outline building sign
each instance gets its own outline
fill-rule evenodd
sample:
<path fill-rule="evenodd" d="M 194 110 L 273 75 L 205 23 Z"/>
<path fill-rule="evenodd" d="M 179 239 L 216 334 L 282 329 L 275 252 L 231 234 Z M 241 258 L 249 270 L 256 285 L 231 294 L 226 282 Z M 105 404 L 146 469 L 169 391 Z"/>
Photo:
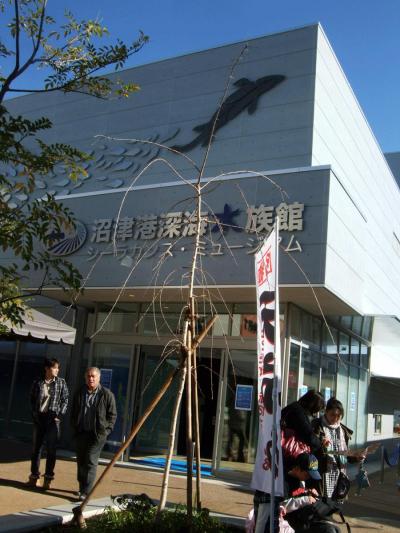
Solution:
<path fill-rule="evenodd" d="M 101 385 L 109 389 L 111 389 L 112 377 L 113 370 L 111 369 L 101 368 L 100 371 L 101 375 L 100 377 L 100 381 Z"/>
<path fill-rule="evenodd" d="M 236 389 L 235 398 L 235 409 L 240 410 L 245 410 L 250 411 L 252 410 L 253 394 L 253 386 L 249 385 L 237 385 Z"/>
<path fill-rule="evenodd" d="M 123 242 L 130 240 L 153 240 L 159 238 L 172 239 L 196 235 L 197 217 L 195 212 L 176 211 L 158 215 L 151 214 L 137 217 L 122 216 L 118 221 L 111 218 L 94 219 L 90 239 L 91 243 L 111 243 L 115 236 L 116 241 Z M 275 215 L 279 217 L 281 231 L 303 231 L 303 218 L 304 204 L 295 202 L 291 204 L 281 203 L 275 208 L 271 206 L 249 206 L 247 210 L 247 221 L 244 229 L 240 228 L 234 218 L 240 214 L 239 208 L 233 211 L 227 203 L 222 213 L 212 214 L 201 212 L 201 220 L 200 233 L 203 237 L 209 229 L 213 232 L 222 230 L 225 234 L 230 228 L 235 232 L 256 233 L 267 233 L 272 230 Z"/>
<path fill-rule="evenodd" d="M 350 411 L 355 411 L 356 409 L 356 392 L 351 392 L 350 397 Z"/>
<path fill-rule="evenodd" d="M 329 402 L 328 401 L 331 397 L 331 388 L 329 387 L 325 387 L 324 392 L 324 398 L 325 402 Z"/>
<path fill-rule="evenodd" d="M 64 256 L 73 254 L 83 246 L 87 237 L 87 230 L 84 224 L 79 221 L 75 221 L 74 226 L 63 224 L 60 230 L 51 230 L 48 235 L 52 242 L 46 248 L 49 253 L 56 256 Z"/>
<path fill-rule="evenodd" d="M 240 336 L 243 337 L 255 337 L 257 333 L 257 315 L 249 314 L 245 314 L 247 315 L 241 315 L 240 330 Z"/>
<path fill-rule="evenodd" d="M 89 239 L 91 244 L 87 252 L 87 261 L 95 261 L 100 255 L 115 255 L 123 265 L 129 266 L 139 259 L 148 259 L 155 256 L 167 256 L 172 257 L 192 250 L 193 243 L 181 240 L 186 237 L 192 237 L 196 234 L 197 217 L 195 212 L 174 211 L 159 215 L 149 214 L 137 217 L 129 216 L 120 217 L 118 221 L 112 218 L 97 218 L 93 222 Z M 252 255 L 257 252 L 266 234 L 271 231 L 274 217 L 278 216 L 281 230 L 289 233 L 280 237 L 280 243 L 286 252 L 302 252 L 302 246 L 296 234 L 304 229 L 303 214 L 305 205 L 296 201 L 290 204 L 283 202 L 277 206 L 249 205 L 246 211 L 246 223 L 242 228 L 236 219 L 241 213 L 241 209 L 233 209 L 226 203 L 221 213 L 210 213 L 204 210 L 201 214 L 200 233 L 204 240 L 200 241 L 199 256 L 219 257 L 241 251 L 248 255 Z M 223 232 L 223 238 L 208 239 L 208 234 Z M 230 236 L 230 232 L 234 235 L 241 233 L 245 236 L 240 242 Z M 100 250 L 97 245 L 110 245 Z"/>
<path fill-rule="evenodd" d="M 308 391 L 308 387 L 307 385 L 303 385 L 299 387 L 299 398 L 305 395 Z"/>

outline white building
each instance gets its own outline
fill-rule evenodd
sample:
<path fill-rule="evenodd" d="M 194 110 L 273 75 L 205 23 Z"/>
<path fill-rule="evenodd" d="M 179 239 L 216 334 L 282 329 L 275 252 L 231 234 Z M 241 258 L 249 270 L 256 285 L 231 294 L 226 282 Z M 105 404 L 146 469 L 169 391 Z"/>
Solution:
<path fill-rule="evenodd" d="M 218 470 L 253 463 L 257 434 L 256 393 L 248 410 L 234 408 L 239 385 L 256 385 L 254 250 L 277 212 L 282 220 L 280 290 L 284 359 L 284 400 L 292 401 L 312 386 L 321 390 L 327 398 L 334 394 L 345 404 L 347 425 L 354 429 L 354 445 L 373 439 L 393 438 L 394 411 L 399 410 L 396 378 L 400 378 L 400 240 L 399 187 L 331 47 L 320 25 L 313 25 L 252 40 L 237 67 L 215 130 L 215 138 L 206 168 L 205 183 L 212 178 L 205 204 L 208 222 L 204 226 L 202 262 L 208 276 L 197 280 L 200 295 L 206 282 L 221 318 L 200 351 L 201 421 L 202 454 Z M 77 382 L 88 362 L 104 369 L 103 377 L 118 396 L 119 420 L 109 445 L 119 443 L 157 389 L 172 360 L 172 355 L 152 379 L 164 347 L 179 329 L 182 277 L 190 263 L 191 233 L 186 214 L 194 210 L 191 189 L 162 162 L 152 164 L 126 196 L 117 228 L 117 253 L 113 253 L 113 233 L 122 199 L 131 183 L 154 158 L 165 157 L 187 181 L 196 178 L 196 171 L 189 161 L 151 144 L 131 140 L 140 139 L 176 147 L 199 164 L 233 63 L 243 53 L 243 42 L 126 70 L 122 77 L 139 83 L 142 91 L 125 101 L 101 102 L 79 94 L 28 95 L 8 102 L 10 111 L 32 117 L 47 115 L 55 123 L 47 139 L 70 143 L 92 152 L 88 179 L 71 183 L 63 169 L 40 186 L 38 194 L 54 190 L 80 221 L 74 238 L 65 237 L 55 248 L 55 253 L 66 253 L 89 279 L 76 311 L 78 339 L 72 352 L 63 354 L 63 365 L 71 385 Z M 133 444 L 130 455 L 165 451 L 174 394 L 172 389 L 161 411 L 153 415 Z M 3 392 L 10 401 L 4 417 L 15 434 L 24 435 L 29 417 L 12 401 L 28 384 L 17 382 Z M 2 364 L 11 370 L 27 362 L 34 367 L 41 360 L 33 354 L 22 355 L 13 368 L 11 341 L 3 341 Z M 149 314 L 152 287 L 163 288 L 162 304 Z M 210 306 L 203 299 L 199 324 L 211 314 Z M 183 419 L 180 425 L 176 453 L 183 454 Z M 51 288 L 46 294 L 63 302 L 62 292 Z M 119 294 L 119 300 L 107 323 L 102 322 Z M 226 224 L 222 238 L 213 217 Z M 127 277 L 138 258 L 142 258 L 130 277 Z M 372 391 L 368 405 L 368 389 L 372 375 Z M 160 259 L 168 258 L 159 270 Z"/>

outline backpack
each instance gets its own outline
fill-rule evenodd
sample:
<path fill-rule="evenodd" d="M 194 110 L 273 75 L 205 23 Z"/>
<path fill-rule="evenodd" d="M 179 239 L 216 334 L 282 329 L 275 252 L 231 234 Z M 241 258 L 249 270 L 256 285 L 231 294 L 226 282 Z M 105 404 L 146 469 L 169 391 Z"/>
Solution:
<path fill-rule="evenodd" d="M 305 532 L 310 530 L 315 523 L 323 521 L 327 521 L 332 514 L 337 513 L 341 516 L 342 522 L 346 525 L 348 533 L 351 533 L 350 525 L 347 523 L 341 511 L 341 507 L 334 501 L 330 498 L 319 498 L 314 504 L 307 505 L 300 508 L 285 515 L 285 519 L 296 532 Z"/>

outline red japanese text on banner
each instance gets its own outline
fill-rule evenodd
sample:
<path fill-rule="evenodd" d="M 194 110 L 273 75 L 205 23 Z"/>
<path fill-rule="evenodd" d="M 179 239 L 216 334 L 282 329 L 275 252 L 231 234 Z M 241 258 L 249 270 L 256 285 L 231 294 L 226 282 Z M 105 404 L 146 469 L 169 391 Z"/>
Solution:
<path fill-rule="evenodd" d="M 275 270 L 277 263 L 277 250 L 275 230 L 274 229 L 255 257 L 255 268 L 257 295 L 257 360 L 258 394 L 259 432 L 256 460 L 252 480 L 252 488 L 271 494 L 271 489 L 273 478 L 272 462 L 276 464 L 275 473 L 275 493 L 278 497 L 283 495 L 283 470 L 280 433 L 280 427 L 281 407 L 280 403 L 281 389 L 281 368 L 279 318 L 279 294 L 276 286 L 277 274 Z M 273 398 L 273 388 L 274 376 L 276 376 L 278 404 L 276 408 L 276 422 L 277 432 L 275 461 L 272 461 Z"/>

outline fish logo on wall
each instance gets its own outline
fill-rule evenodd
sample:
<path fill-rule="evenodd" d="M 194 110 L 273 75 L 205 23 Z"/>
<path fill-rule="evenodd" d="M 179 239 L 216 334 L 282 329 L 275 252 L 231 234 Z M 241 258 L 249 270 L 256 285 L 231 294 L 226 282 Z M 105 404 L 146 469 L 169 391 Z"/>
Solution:
<path fill-rule="evenodd" d="M 87 230 L 84 224 L 79 221 L 75 221 L 75 229 L 71 226 L 66 226 L 64 225 L 60 231 L 53 230 L 49 235 L 49 236 L 53 243 L 46 247 L 47 251 L 53 255 L 58 256 L 64 256 L 73 254 L 82 247 L 86 240 L 87 236 Z"/>
<path fill-rule="evenodd" d="M 217 119 L 214 130 L 213 135 L 220 129 L 235 118 L 246 109 L 251 116 L 257 110 L 259 99 L 263 94 L 271 90 L 287 78 L 283 75 L 268 75 L 253 81 L 246 78 L 241 78 L 233 84 L 239 88 L 229 96 L 223 103 L 221 109 L 216 111 L 208 122 L 192 128 L 199 135 L 189 143 L 182 145 L 176 145 L 171 148 L 183 152 L 189 151 L 199 145 L 204 147 L 208 145 L 216 117 Z"/>

